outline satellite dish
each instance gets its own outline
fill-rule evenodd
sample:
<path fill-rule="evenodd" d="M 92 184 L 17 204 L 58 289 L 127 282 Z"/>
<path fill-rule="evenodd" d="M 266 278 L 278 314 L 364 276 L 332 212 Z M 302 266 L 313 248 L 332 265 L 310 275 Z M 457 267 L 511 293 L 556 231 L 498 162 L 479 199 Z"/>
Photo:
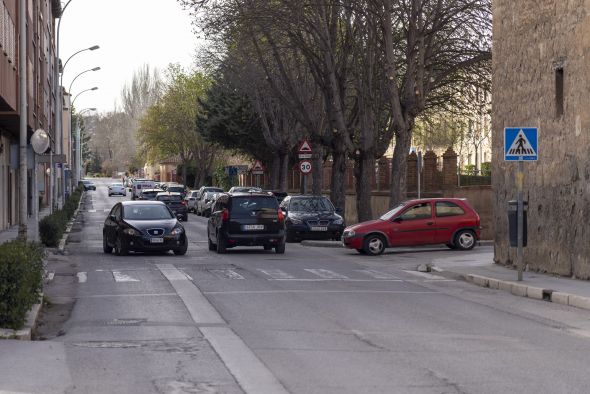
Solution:
<path fill-rule="evenodd" d="M 37 129 L 31 138 L 31 144 L 34 151 L 38 154 L 43 154 L 48 149 L 50 144 L 50 140 L 48 134 L 42 129 Z"/>

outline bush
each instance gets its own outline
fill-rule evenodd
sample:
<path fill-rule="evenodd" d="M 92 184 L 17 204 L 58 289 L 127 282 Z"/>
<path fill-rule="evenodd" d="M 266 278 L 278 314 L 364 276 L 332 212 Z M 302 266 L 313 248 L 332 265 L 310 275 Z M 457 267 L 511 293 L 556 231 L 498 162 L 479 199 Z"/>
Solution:
<path fill-rule="evenodd" d="M 19 329 L 23 326 L 27 312 L 39 299 L 42 287 L 43 264 L 44 252 L 40 244 L 12 241 L 0 245 L 0 327 Z"/>
<path fill-rule="evenodd" d="M 54 247 L 58 245 L 67 225 L 68 221 L 73 218 L 75 212 L 78 207 L 82 192 L 82 187 L 79 186 L 67 199 L 62 209 L 58 210 L 42 219 L 39 223 L 39 232 L 42 243 L 47 246 Z"/>

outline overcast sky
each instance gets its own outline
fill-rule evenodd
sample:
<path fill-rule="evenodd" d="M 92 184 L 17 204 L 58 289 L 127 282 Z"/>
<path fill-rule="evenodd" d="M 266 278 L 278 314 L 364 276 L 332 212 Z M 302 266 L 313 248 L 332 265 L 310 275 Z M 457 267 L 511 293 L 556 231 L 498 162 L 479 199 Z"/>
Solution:
<path fill-rule="evenodd" d="M 170 63 L 178 63 L 187 67 L 192 64 L 198 40 L 192 30 L 191 21 L 188 11 L 182 9 L 176 0 L 72 0 L 63 15 L 60 36 L 60 57 L 64 63 L 74 52 L 99 44 L 100 49 L 93 51 L 85 51 L 75 56 L 68 64 L 64 71 L 63 86 L 69 90 L 70 83 L 80 72 L 99 66 L 101 70 L 82 74 L 72 85 L 72 92 L 74 96 L 83 90 L 97 86 L 99 90 L 86 92 L 80 95 L 75 104 L 78 110 L 95 106 L 99 112 L 112 111 L 115 107 L 115 102 L 120 103 L 120 92 L 125 83 L 131 80 L 134 71 L 145 63 L 163 69 Z"/>

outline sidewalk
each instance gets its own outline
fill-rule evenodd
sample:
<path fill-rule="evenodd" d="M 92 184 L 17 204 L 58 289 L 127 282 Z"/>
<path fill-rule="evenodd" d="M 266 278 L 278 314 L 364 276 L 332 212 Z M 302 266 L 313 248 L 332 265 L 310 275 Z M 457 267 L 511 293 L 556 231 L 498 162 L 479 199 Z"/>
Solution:
<path fill-rule="evenodd" d="M 15 240 L 18 235 L 18 224 L 5 230 L 0 231 L 0 244 L 10 241 Z M 38 229 L 38 223 L 32 218 L 34 217 L 29 217 L 27 225 L 28 227 L 28 235 L 27 240 L 32 241 L 39 240 Z M 39 215 L 39 221 L 50 213 L 49 206 L 40 210 Z"/>
<path fill-rule="evenodd" d="M 517 282 L 517 270 L 498 265 L 493 262 L 493 252 L 489 253 L 465 254 L 465 255 L 433 260 L 433 269 L 442 273 L 446 273 L 464 278 L 467 281 L 479 286 L 510 292 L 515 295 L 537 299 L 590 310 L 590 281 L 559 277 L 533 272 L 523 272 L 523 281 Z"/>

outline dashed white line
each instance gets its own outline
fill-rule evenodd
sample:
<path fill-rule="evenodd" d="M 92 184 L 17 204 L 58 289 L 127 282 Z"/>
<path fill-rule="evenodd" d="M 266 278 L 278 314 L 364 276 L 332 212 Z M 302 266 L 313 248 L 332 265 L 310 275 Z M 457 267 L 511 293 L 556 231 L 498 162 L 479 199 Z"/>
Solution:
<path fill-rule="evenodd" d="M 79 284 L 80 283 L 85 283 L 87 280 L 87 272 L 78 272 L 77 274 Z"/>
<path fill-rule="evenodd" d="M 113 276 L 116 282 L 139 282 L 140 280 L 134 278 L 126 274 L 124 274 L 118 271 L 112 271 Z"/>
<path fill-rule="evenodd" d="M 258 272 L 259 271 L 268 276 L 269 276 L 274 279 L 295 279 L 295 277 L 281 270 L 277 269 L 265 269 L 267 270 L 262 269 L 258 269 Z"/>
<path fill-rule="evenodd" d="M 88 212 L 91 213 L 95 213 L 96 211 L 96 209 L 89 209 Z"/>
<path fill-rule="evenodd" d="M 309 272 L 320 277 L 320 278 L 327 279 L 338 279 L 342 280 L 349 279 L 351 279 L 346 276 L 329 270 L 323 269 L 305 269 L 305 271 Z"/>

